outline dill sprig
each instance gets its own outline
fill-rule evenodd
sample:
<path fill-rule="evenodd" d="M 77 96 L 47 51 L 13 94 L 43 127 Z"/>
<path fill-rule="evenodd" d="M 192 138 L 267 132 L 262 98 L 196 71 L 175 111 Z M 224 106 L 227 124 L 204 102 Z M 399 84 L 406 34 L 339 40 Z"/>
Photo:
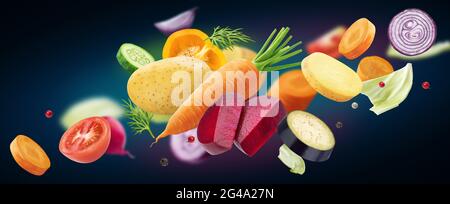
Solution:
<path fill-rule="evenodd" d="M 274 30 L 263 45 L 259 52 L 257 54 L 253 61 L 254 65 L 261 71 L 274 71 L 300 66 L 300 62 L 294 63 L 275 66 L 273 65 L 285 60 L 301 53 L 302 49 L 292 51 L 303 42 L 300 41 L 292 45 L 287 45 L 292 38 L 291 34 L 286 40 L 285 38 L 291 28 L 287 27 L 282 27 L 276 36 L 274 37 L 275 33 L 277 33 L 277 29 Z"/>
<path fill-rule="evenodd" d="M 133 131 L 134 131 L 135 135 L 140 134 L 141 134 L 145 131 L 147 131 L 154 139 L 155 137 L 151 129 L 151 120 L 154 114 L 146 112 L 132 103 L 132 101 L 128 99 L 129 100 L 123 100 L 124 105 L 123 105 L 126 109 L 126 114 L 125 112 L 126 117 L 130 120 L 128 124 Z"/>
<path fill-rule="evenodd" d="M 235 44 L 240 43 L 246 43 L 254 40 L 251 39 L 251 38 L 242 32 L 242 28 L 232 29 L 228 27 L 222 27 L 218 26 L 214 28 L 214 30 L 213 34 L 208 38 L 214 45 L 223 50 L 228 49 L 232 49 Z"/>

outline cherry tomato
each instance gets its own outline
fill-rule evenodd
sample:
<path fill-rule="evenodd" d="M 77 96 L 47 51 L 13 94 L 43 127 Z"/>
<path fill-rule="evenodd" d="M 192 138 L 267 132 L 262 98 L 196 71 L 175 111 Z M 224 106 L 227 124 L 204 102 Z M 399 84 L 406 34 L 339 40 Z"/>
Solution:
<path fill-rule="evenodd" d="M 109 145 L 111 138 L 111 131 L 110 126 L 108 122 L 105 118 L 101 117 L 90 117 L 92 118 L 87 118 L 78 122 L 69 128 L 63 135 L 60 141 L 59 148 L 60 152 L 68 158 L 76 162 L 83 163 L 90 163 L 95 161 L 99 159 L 106 151 Z"/>

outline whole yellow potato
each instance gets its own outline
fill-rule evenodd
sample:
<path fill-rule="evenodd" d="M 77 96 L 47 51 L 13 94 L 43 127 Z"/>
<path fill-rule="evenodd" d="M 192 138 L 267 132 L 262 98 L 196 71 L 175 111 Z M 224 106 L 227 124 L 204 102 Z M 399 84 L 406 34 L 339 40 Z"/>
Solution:
<path fill-rule="evenodd" d="M 186 99 L 200 83 L 194 84 L 194 68 L 201 68 L 202 73 L 201 80 L 212 71 L 207 64 L 203 61 L 195 58 L 183 56 L 179 56 L 160 60 L 150 63 L 135 71 L 129 78 L 127 87 L 128 95 L 134 104 L 147 112 L 169 115 L 174 113 L 178 107 L 179 104 L 174 104 L 172 100 L 172 92 L 177 88 L 187 83 L 186 80 L 176 80 L 172 82 L 174 74 L 181 73 L 188 74 L 190 78 L 187 82 L 191 84 L 188 88 L 189 94 L 181 96 Z"/>

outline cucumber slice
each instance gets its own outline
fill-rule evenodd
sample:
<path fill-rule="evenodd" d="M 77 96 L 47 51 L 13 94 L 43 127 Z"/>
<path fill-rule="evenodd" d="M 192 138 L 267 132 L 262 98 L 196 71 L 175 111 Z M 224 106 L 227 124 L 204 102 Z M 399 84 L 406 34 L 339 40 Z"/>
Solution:
<path fill-rule="evenodd" d="M 89 98 L 76 103 L 69 107 L 62 115 L 60 119 L 60 123 L 63 128 L 67 129 L 77 122 L 81 120 L 89 117 L 98 116 L 110 116 L 117 119 L 123 116 L 124 111 L 121 106 L 114 101 L 108 98 L 104 97 L 92 97 L 94 98 Z"/>
<path fill-rule="evenodd" d="M 117 59 L 119 63 L 123 68 L 131 73 L 132 73 L 138 69 L 154 61 L 155 61 L 152 55 L 142 48 L 133 44 L 127 43 L 125 43 L 121 45 L 117 54 Z"/>
<path fill-rule="evenodd" d="M 329 127 L 321 120 L 312 114 L 298 110 L 290 112 L 285 120 L 281 124 L 279 128 L 279 134 L 284 143 L 306 160 L 316 162 L 320 162 L 328 160 L 332 152 L 335 145 L 335 138 Z"/>
<path fill-rule="evenodd" d="M 291 173 L 303 175 L 306 169 L 306 166 L 304 160 L 298 155 L 290 149 L 287 145 L 283 144 L 279 149 L 279 153 L 278 157 L 281 161 L 283 163 L 288 167 L 289 167 Z"/>

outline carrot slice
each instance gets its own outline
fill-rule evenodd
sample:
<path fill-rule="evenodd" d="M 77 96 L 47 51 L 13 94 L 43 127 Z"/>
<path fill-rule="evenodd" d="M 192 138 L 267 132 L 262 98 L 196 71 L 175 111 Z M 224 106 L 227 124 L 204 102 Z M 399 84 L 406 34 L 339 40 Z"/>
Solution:
<path fill-rule="evenodd" d="M 43 149 L 34 141 L 30 138 L 24 135 L 17 135 L 10 145 L 10 150 L 13 157 L 19 166 L 20 166 L 25 170 L 34 175 L 39 176 L 44 174 L 50 167 L 50 162 L 49 158 Z"/>
<path fill-rule="evenodd" d="M 277 87 L 279 92 L 278 96 L 287 112 L 290 112 L 294 110 L 306 110 L 312 100 L 316 94 L 316 92 L 309 84 L 306 80 L 301 70 L 293 70 L 285 73 L 280 76 L 277 82 L 274 83 L 268 93 L 269 97 L 270 95 L 276 96 L 276 89 Z"/>
<path fill-rule="evenodd" d="M 393 66 L 386 60 L 380 57 L 376 56 L 368 56 L 370 57 L 366 57 L 361 60 L 358 66 L 357 73 L 361 79 L 363 81 L 364 81 L 380 77 L 389 74 L 393 72 Z"/>
<path fill-rule="evenodd" d="M 374 39 L 376 30 L 374 24 L 365 18 L 361 18 L 355 22 L 347 29 L 342 38 L 339 44 L 339 52 L 347 58 L 351 60 L 356 58 L 363 54 L 371 45 Z"/>

